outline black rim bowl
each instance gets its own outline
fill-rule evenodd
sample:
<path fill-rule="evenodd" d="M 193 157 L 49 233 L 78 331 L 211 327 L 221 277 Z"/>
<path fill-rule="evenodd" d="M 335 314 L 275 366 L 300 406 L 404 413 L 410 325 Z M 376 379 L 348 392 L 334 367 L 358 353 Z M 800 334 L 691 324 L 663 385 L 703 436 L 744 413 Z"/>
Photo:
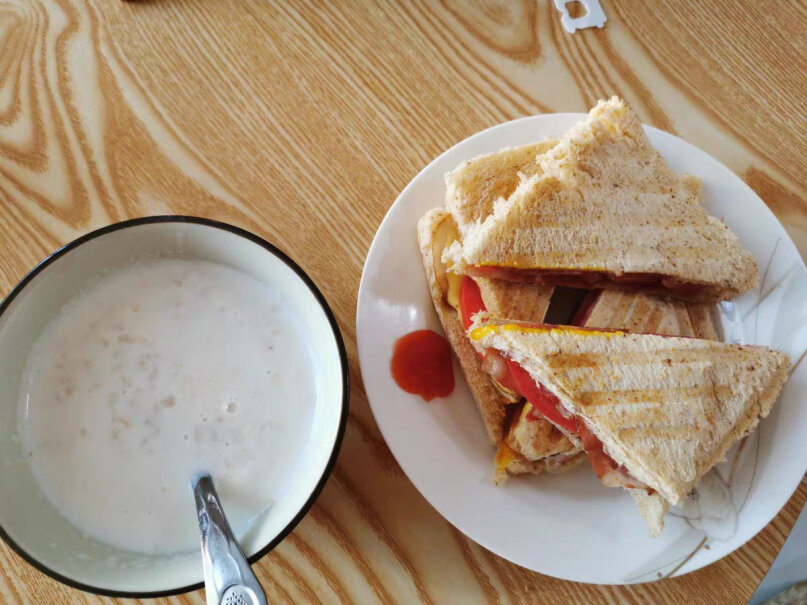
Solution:
<path fill-rule="evenodd" d="M 200 217 L 173 215 L 161 215 L 132 219 L 112 224 L 87 233 L 58 249 L 38 264 L 17 284 L 0 304 L 0 317 L 10 304 L 38 274 L 56 260 L 83 244 L 100 236 L 127 228 L 156 223 L 189 223 L 224 230 L 254 242 L 285 263 L 303 282 L 318 302 L 330 325 L 339 353 L 343 392 L 339 425 L 331 454 L 320 478 L 303 506 L 279 534 L 264 547 L 248 558 L 249 563 L 253 564 L 274 549 L 297 525 L 308 512 L 319 495 L 332 471 L 345 433 L 349 404 L 349 377 L 346 351 L 343 340 L 333 313 L 322 294 L 307 274 L 287 255 L 275 246 L 248 231 L 226 223 Z M 68 586 L 103 596 L 138 598 L 156 598 L 176 595 L 196 590 L 205 586 L 202 582 L 162 591 L 138 592 L 114 591 L 78 582 L 62 575 L 46 566 L 31 556 L 10 537 L 0 524 L 0 537 L 22 558 L 38 570 Z"/>

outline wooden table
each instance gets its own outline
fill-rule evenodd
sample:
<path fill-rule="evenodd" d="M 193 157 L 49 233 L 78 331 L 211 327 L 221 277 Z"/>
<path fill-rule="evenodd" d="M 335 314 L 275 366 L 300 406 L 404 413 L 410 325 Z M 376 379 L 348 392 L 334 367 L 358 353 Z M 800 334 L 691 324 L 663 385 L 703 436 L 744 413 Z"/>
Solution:
<path fill-rule="evenodd" d="M 807 7 L 797 2 L 602 2 L 609 21 L 604 29 L 565 33 L 550 2 L 367 2 L 275 5 L 253 0 L 25 1 L 0 3 L 0 293 L 5 294 L 44 255 L 88 230 L 129 217 L 167 213 L 202 215 L 243 226 L 286 249 L 318 283 L 334 310 L 349 349 L 352 390 L 350 422 L 336 469 L 314 509 L 284 543 L 255 567 L 271 602 L 534 603 L 745 602 L 766 572 L 807 498 L 806 481 L 775 520 L 744 547 L 714 565 L 681 578 L 633 587 L 606 587 L 568 583 L 521 569 L 471 543 L 438 515 L 402 474 L 376 427 L 362 388 L 356 354 L 355 307 L 361 269 L 375 230 L 399 191 L 435 155 L 478 130 L 513 118 L 542 112 L 584 111 L 600 97 L 620 93 L 647 122 L 691 141 L 735 170 L 777 214 L 803 253 L 807 252 L 807 127 L 805 97 Z M 4 546 L 0 550 L 0 599 L 8 603 L 93 603 L 109 601 L 63 587 L 30 567 Z M 162 600 L 171 603 L 203 603 L 202 592 Z"/>

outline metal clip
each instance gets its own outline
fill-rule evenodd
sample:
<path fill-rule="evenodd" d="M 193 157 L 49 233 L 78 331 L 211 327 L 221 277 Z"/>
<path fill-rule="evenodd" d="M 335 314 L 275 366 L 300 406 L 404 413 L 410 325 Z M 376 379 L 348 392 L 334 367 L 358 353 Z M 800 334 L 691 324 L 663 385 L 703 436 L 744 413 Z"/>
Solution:
<path fill-rule="evenodd" d="M 561 22 L 567 32 L 574 33 L 577 29 L 581 29 L 593 27 L 602 28 L 607 20 L 598 0 L 554 0 L 554 4 L 557 10 L 562 13 Z M 572 1 L 576 1 L 583 5 L 586 10 L 586 14 L 580 17 L 572 18 L 567 10 L 566 5 Z"/>

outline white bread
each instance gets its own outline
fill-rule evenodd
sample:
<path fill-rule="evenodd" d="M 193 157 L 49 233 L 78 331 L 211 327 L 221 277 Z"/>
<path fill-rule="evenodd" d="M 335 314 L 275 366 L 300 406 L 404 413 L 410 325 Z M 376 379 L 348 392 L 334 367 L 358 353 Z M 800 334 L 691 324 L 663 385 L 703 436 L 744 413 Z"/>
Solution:
<path fill-rule="evenodd" d="M 501 150 L 497 152 L 476 157 L 461 164 L 445 175 L 446 189 L 445 206 L 452 214 L 458 226 L 460 234 L 464 236 L 468 229 L 484 220 L 492 213 L 495 201 L 509 197 L 523 179 L 536 173 L 538 169 L 537 156 L 552 148 L 558 141 L 548 139 L 541 142 Z"/>
<path fill-rule="evenodd" d="M 488 374 L 482 371 L 479 358 L 468 338 L 455 309 L 446 302 L 445 295 L 448 287 L 445 276 L 445 269 L 439 258 L 433 254 L 433 245 L 440 247 L 440 242 L 435 242 L 435 236 L 440 225 L 452 217 L 443 209 L 433 209 L 425 214 L 418 222 L 418 239 L 423 259 L 425 272 L 434 306 L 446 336 L 457 358 L 486 429 L 489 441 L 493 445 L 497 445 L 503 438 L 507 403 L 494 387 Z"/>
<path fill-rule="evenodd" d="M 639 510 L 640 514 L 647 524 L 649 532 L 651 537 L 656 537 L 660 535 L 664 528 L 664 517 L 669 507 L 669 503 L 656 492 L 649 494 L 644 490 L 640 489 L 630 489 L 629 491 L 635 502 Z"/>
<path fill-rule="evenodd" d="M 717 341 L 717 335 L 714 323 L 712 305 L 665 299 L 656 296 L 634 292 L 614 290 L 605 290 L 598 296 L 584 325 L 585 327 L 618 329 L 636 333 L 694 337 Z"/>
<path fill-rule="evenodd" d="M 561 327 L 529 326 L 493 320 L 484 325 L 476 325 L 469 333 L 477 349 L 495 348 L 522 365 L 534 379 L 557 395 L 565 409 L 583 419 L 591 431 L 602 441 L 605 451 L 638 480 L 658 492 L 669 503 L 679 505 L 701 477 L 723 457 L 731 445 L 754 428 L 760 418 L 769 414 L 785 381 L 789 360 L 784 354 L 761 347 L 735 345 L 690 338 L 667 337 Z"/>
<path fill-rule="evenodd" d="M 637 333 L 652 333 L 664 335 L 694 337 L 712 340 L 718 340 L 714 324 L 712 305 L 692 303 L 663 299 L 655 296 L 621 291 L 607 290 L 600 293 L 590 312 L 589 317 L 583 326 L 594 328 L 619 329 Z M 664 517 L 670 505 L 657 493 L 648 494 L 644 489 L 629 489 L 643 518 L 647 523 L 651 537 L 659 536 L 664 527 Z M 698 180 L 693 186 L 699 186 Z"/>
<path fill-rule="evenodd" d="M 753 287 L 756 281 L 756 264 L 752 256 L 742 248 L 736 236 L 718 219 L 708 216 L 697 198 L 697 184 L 691 177 L 674 174 L 650 144 L 636 115 L 617 97 L 609 101 L 602 101 L 590 112 L 588 120 L 572 128 L 557 144 L 538 157 L 539 172 L 524 179 L 506 201 L 495 203 L 493 213 L 481 222 L 469 225 L 460 242 L 451 245 L 445 255 L 458 273 L 479 274 L 486 268 L 502 267 L 512 269 L 500 276 L 516 280 L 535 280 L 534 272 L 550 270 L 604 273 L 616 276 L 627 274 L 646 274 L 663 277 L 672 286 L 675 281 L 702 286 L 696 291 L 670 290 L 671 294 L 701 303 L 729 299 Z M 631 287 L 614 283 L 615 288 Z M 660 283 L 656 291 L 665 290 Z"/>

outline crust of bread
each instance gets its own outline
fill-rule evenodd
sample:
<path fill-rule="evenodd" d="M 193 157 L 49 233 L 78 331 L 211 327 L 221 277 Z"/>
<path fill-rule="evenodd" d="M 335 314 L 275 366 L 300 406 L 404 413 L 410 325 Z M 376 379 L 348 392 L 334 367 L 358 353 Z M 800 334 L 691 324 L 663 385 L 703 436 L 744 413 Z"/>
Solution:
<path fill-rule="evenodd" d="M 568 410 L 583 419 L 603 444 L 605 451 L 640 481 L 655 490 L 671 504 L 679 505 L 704 473 L 725 457 L 726 451 L 770 412 L 786 379 L 789 360 L 786 355 L 763 347 L 745 346 L 696 339 L 586 330 L 564 327 L 529 327 L 490 319 L 489 323 L 471 329 L 471 339 L 479 349 L 497 348 L 522 365 L 539 382 L 554 393 Z"/>
<path fill-rule="evenodd" d="M 433 234 L 441 222 L 451 219 L 451 215 L 443 209 L 433 209 L 426 213 L 418 223 L 418 238 L 431 297 L 440 322 L 462 370 L 484 424 L 491 445 L 497 445 L 503 438 L 506 413 L 506 402 L 495 389 L 488 375 L 482 371 L 478 355 L 470 342 L 454 308 L 445 302 L 443 291 L 438 284 L 438 277 L 435 271 L 434 258 L 432 247 Z"/>
<path fill-rule="evenodd" d="M 637 489 L 631 489 L 630 492 L 639 510 L 640 514 L 647 524 L 651 537 L 656 537 L 660 535 L 664 528 L 664 517 L 670 505 L 657 493 L 648 494 L 645 490 Z"/>
<path fill-rule="evenodd" d="M 683 173 L 681 175 L 682 184 L 693 197 L 700 199 L 702 188 L 702 179 L 694 175 Z"/>
<path fill-rule="evenodd" d="M 675 295 L 698 302 L 726 301 L 755 286 L 757 269 L 753 256 L 742 248 L 736 236 L 719 220 L 708 215 L 699 201 L 692 177 L 681 177 L 670 170 L 659 153 L 651 145 L 636 115 L 615 97 L 609 101 L 601 101 L 590 111 L 588 120 L 572 128 L 557 144 L 538 157 L 539 171 L 523 180 L 506 201 L 494 204 L 493 213 L 480 223 L 468 225 L 461 242 L 450 247 L 445 255 L 460 273 L 473 272 L 475 267 L 502 267 L 518 270 L 556 270 L 605 272 L 615 274 L 651 274 L 702 286 L 698 292 L 678 291 Z M 525 275 L 522 279 L 534 281 L 534 277 Z"/>
<path fill-rule="evenodd" d="M 503 280 L 484 278 L 474 278 L 480 290 L 481 297 L 490 316 L 501 318 L 513 318 L 524 321 L 542 322 L 548 308 L 554 288 L 550 286 L 542 286 L 510 282 Z"/>
<path fill-rule="evenodd" d="M 452 213 L 462 236 L 471 227 L 481 222 L 491 214 L 497 200 L 508 198 L 518 186 L 522 179 L 534 174 L 538 169 L 537 156 L 552 148 L 558 141 L 548 139 L 541 142 L 501 150 L 497 152 L 476 157 L 461 164 L 445 175 L 446 189 L 446 207 Z"/>

